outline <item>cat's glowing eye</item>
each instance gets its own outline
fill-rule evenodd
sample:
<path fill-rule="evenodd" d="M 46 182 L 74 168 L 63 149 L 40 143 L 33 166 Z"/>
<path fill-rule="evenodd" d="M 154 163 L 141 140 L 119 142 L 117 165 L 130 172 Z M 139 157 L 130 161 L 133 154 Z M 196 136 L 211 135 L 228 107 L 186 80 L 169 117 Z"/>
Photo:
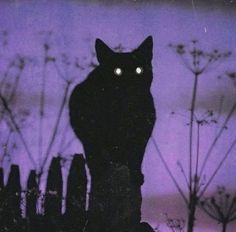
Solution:
<path fill-rule="evenodd" d="M 135 71 L 137 75 L 138 74 L 139 75 L 143 73 L 143 68 L 141 67 L 137 67 Z"/>
<path fill-rule="evenodd" d="M 118 76 L 121 76 L 123 71 L 122 70 L 121 68 L 115 68 L 114 70 L 114 74 Z"/>

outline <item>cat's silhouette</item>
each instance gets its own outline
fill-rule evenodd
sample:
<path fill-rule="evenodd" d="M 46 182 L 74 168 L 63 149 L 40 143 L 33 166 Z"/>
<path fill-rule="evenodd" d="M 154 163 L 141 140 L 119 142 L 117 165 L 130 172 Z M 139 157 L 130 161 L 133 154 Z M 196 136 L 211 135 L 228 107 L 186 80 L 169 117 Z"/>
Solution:
<path fill-rule="evenodd" d="M 153 44 L 152 37 L 148 36 L 139 47 L 131 52 L 123 53 L 117 53 L 110 49 L 104 42 L 99 39 L 96 40 L 96 53 L 99 64 L 88 76 L 86 80 L 76 86 L 71 95 L 69 103 L 70 113 L 70 122 L 75 133 L 82 143 L 84 147 L 86 158 L 90 171 L 92 177 L 92 181 L 102 176 L 110 165 L 115 163 L 128 166 L 132 182 L 138 185 L 143 184 L 143 176 L 141 170 L 141 166 L 146 146 L 153 129 L 155 121 L 155 110 L 153 100 L 150 89 L 153 77 L 152 68 L 152 50 Z"/>
<path fill-rule="evenodd" d="M 153 43 L 150 35 L 138 48 L 131 52 L 127 53 L 116 53 L 109 48 L 106 44 L 99 39 L 96 40 L 96 48 L 97 58 L 99 65 L 90 73 L 85 81 L 76 86 L 71 95 L 69 104 L 70 110 L 70 122 L 75 133 L 83 144 L 87 161 L 90 171 L 92 179 L 92 186 L 90 197 L 87 232 L 106 232 L 110 231 L 119 232 L 150 231 L 140 223 L 141 219 L 141 192 L 140 187 L 143 182 L 143 175 L 141 171 L 141 167 L 146 145 L 152 132 L 155 121 L 155 110 L 152 96 L 150 90 L 153 77 L 151 61 L 152 61 L 152 51 Z"/>

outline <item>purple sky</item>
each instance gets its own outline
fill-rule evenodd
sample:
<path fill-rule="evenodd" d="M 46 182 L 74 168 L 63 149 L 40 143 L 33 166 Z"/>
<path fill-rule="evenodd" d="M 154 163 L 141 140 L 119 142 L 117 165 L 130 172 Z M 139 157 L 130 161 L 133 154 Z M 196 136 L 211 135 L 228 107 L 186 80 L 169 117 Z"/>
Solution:
<path fill-rule="evenodd" d="M 182 7 L 175 4 L 141 4 L 137 3 L 120 5 L 83 4 L 78 1 L 64 1 L 38 1 L 32 2 L 22 1 L 0 2 L 0 29 L 9 31 L 9 47 L 0 50 L 1 62 L 17 53 L 29 55 L 34 58 L 35 63 L 25 70 L 23 83 L 21 82 L 18 94 L 17 107 L 30 108 L 31 116 L 24 131 L 31 150 L 37 159 L 38 150 L 37 143 L 38 119 L 38 103 L 40 80 L 42 73 L 42 50 L 40 46 L 44 38 L 38 34 L 43 31 L 53 31 L 52 42 L 54 54 L 66 53 L 72 56 L 78 56 L 81 61 L 85 56 L 88 59 L 81 62 L 88 63 L 94 50 L 94 40 L 99 37 L 112 47 L 122 44 L 126 49 L 132 49 L 139 45 L 148 35 L 152 35 L 154 39 L 154 51 L 153 64 L 154 78 L 152 90 L 157 110 L 157 120 L 153 135 L 170 167 L 182 187 L 185 188 L 182 175 L 177 165 L 177 161 L 181 161 L 184 167 L 187 163 L 188 139 L 188 127 L 186 126 L 191 95 L 193 78 L 176 54 L 168 47 L 168 43 L 188 43 L 193 39 L 198 39 L 202 47 L 209 50 L 216 48 L 225 51 L 235 52 L 236 36 L 236 14 L 232 11 L 207 9 L 200 7 L 196 4 L 194 8 Z M 156 153 L 151 140 L 146 151 L 143 167 L 145 175 L 145 183 L 143 187 L 144 202 L 143 207 L 143 217 L 154 224 L 164 222 L 161 214 L 167 211 L 172 217 L 179 216 L 182 202 L 178 195 L 177 191 L 165 170 Z M 218 75 L 228 71 L 235 71 L 235 53 L 226 61 L 209 70 L 199 81 L 199 92 L 197 104 L 197 112 L 201 113 L 207 109 L 217 110 L 222 94 L 226 97 L 221 116 L 222 122 L 235 97 L 235 88 L 227 78 L 217 79 Z M 53 127 L 58 106 L 63 93 L 64 83 L 57 75 L 54 67 L 50 66 L 47 70 L 46 105 L 46 118 L 44 122 L 44 132 L 45 150 L 51 131 L 47 129 Z M 226 162 L 210 187 L 210 191 L 214 190 L 216 185 L 223 184 L 234 191 L 236 184 L 236 157 L 233 152 L 227 162 Z M 235 137 L 236 122 L 234 117 L 221 142 L 216 148 L 207 167 L 206 178 L 211 174 L 223 153 Z M 216 133 L 217 127 L 207 127 L 202 131 L 201 152 L 204 154 Z M 21 165 L 23 173 L 27 173 L 30 163 L 20 143 L 13 160 Z M 69 74 L 76 77 L 76 83 L 84 79 L 89 70 L 77 71 L 69 69 Z M 82 152 L 82 146 L 75 141 L 72 146 L 64 152 L 64 156 L 78 152 Z M 65 110 L 59 133 L 68 125 L 67 113 Z M 208 232 L 215 231 L 213 221 L 207 221 L 208 229 L 201 229 L 201 232 Z M 61 139 L 60 134 L 51 153 L 56 155 Z M 69 127 L 65 138 L 70 139 L 73 135 Z M 177 203 L 174 207 L 169 197 Z M 173 111 L 177 112 L 174 116 L 170 114 Z M 25 179 L 23 174 L 23 184 Z"/>

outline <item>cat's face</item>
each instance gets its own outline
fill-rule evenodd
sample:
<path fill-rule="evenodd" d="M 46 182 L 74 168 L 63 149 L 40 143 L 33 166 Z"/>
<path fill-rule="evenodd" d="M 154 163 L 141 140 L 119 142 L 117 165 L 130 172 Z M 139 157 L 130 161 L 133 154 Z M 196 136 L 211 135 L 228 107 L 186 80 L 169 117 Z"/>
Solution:
<path fill-rule="evenodd" d="M 131 52 L 127 53 L 117 53 L 110 49 L 104 42 L 99 39 L 96 40 L 96 49 L 97 57 L 99 64 L 98 68 L 102 74 L 102 78 L 113 87 L 132 88 L 150 88 L 152 80 L 152 67 L 151 63 L 152 57 L 152 51 L 153 43 L 150 35 L 138 48 Z"/>

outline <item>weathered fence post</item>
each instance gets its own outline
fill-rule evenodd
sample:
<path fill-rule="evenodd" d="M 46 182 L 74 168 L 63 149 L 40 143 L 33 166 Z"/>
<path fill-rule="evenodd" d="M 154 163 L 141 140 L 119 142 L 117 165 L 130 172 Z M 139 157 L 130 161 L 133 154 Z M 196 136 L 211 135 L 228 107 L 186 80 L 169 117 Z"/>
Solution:
<path fill-rule="evenodd" d="M 4 199 L 3 186 L 4 188 L 4 181 L 3 170 L 4 169 L 0 168 L 0 218 L 4 217 L 3 216 Z M 1 223 L 0 224 L 0 230 L 1 232 L 4 225 Z"/>
<path fill-rule="evenodd" d="M 58 231 L 60 230 L 62 221 L 61 222 L 62 214 L 61 216 L 62 198 L 62 184 L 63 186 L 62 179 L 61 165 L 60 162 L 61 160 L 58 156 L 57 158 L 53 158 L 53 159 L 50 166 L 48 174 L 46 190 L 45 197 L 45 201 L 44 205 L 45 211 L 45 224 L 46 228 L 44 229 L 49 229 L 53 231 Z"/>
<path fill-rule="evenodd" d="M 2 190 L 4 186 L 4 177 L 3 170 L 4 169 L 0 168 L 0 189 Z"/>
<path fill-rule="evenodd" d="M 1 216 L 1 215 L 3 207 L 3 195 L 4 181 L 4 177 L 3 170 L 4 169 L 0 168 L 0 218 Z"/>
<path fill-rule="evenodd" d="M 36 174 L 35 170 L 31 170 L 28 180 L 27 185 L 26 205 L 26 216 L 31 219 L 32 217 L 33 219 L 36 215 L 37 207 L 36 209 L 37 204 L 38 192 L 38 185 L 36 179 Z"/>
<path fill-rule="evenodd" d="M 67 186 L 66 207 L 66 211 L 65 215 L 66 219 L 66 231 L 76 231 L 80 232 L 85 225 L 86 217 L 85 213 L 86 199 L 86 187 L 87 183 L 85 165 L 85 161 L 82 155 L 78 154 L 75 154 L 71 165 L 68 177 Z"/>
<path fill-rule="evenodd" d="M 21 215 L 21 192 L 20 175 L 19 166 L 17 165 L 12 165 L 7 184 L 5 190 L 6 198 L 7 206 L 6 204 L 7 209 L 17 217 Z"/>
<path fill-rule="evenodd" d="M 3 207 L 2 222 L 9 231 L 22 231 L 23 229 L 22 219 L 21 214 L 21 191 L 20 176 L 19 167 L 16 165 L 12 165 L 11 168 L 7 184 L 5 188 L 4 189 L 4 202 Z"/>
<path fill-rule="evenodd" d="M 27 184 L 26 201 L 26 217 L 27 221 L 28 231 L 33 232 L 40 231 L 40 224 L 37 219 L 40 219 L 40 217 L 37 217 L 36 212 L 37 214 L 37 202 L 39 194 L 39 189 L 36 178 L 36 171 L 32 169 L 29 175 Z"/>
<path fill-rule="evenodd" d="M 141 204 L 142 200 L 141 191 L 141 186 L 132 182 L 128 166 L 116 163 L 110 163 L 110 166 L 105 169 L 103 175 L 98 178 L 92 179 L 92 187 L 90 195 L 89 220 L 87 231 L 92 232 L 100 231 L 107 232 L 111 231 L 114 232 L 130 232 L 153 231 L 151 227 L 146 223 L 140 224 L 141 218 Z"/>

